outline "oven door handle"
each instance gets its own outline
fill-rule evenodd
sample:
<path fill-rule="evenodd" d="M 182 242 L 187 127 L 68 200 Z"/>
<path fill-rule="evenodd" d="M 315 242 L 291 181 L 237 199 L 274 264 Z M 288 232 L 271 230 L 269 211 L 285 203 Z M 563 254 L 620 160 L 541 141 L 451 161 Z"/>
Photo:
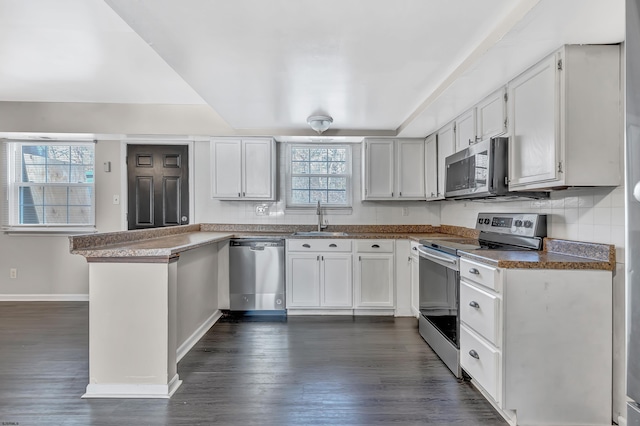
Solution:
<path fill-rule="evenodd" d="M 426 252 L 418 248 L 419 254 L 424 257 L 437 260 L 453 265 L 457 265 L 457 259 L 451 259 L 447 257 L 439 256 L 433 254 L 428 252 Z"/>

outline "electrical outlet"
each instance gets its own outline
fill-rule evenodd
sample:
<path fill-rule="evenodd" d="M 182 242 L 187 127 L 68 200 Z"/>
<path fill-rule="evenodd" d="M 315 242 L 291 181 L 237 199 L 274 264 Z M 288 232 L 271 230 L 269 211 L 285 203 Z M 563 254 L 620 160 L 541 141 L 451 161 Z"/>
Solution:
<path fill-rule="evenodd" d="M 259 216 L 269 215 L 269 208 L 267 204 L 259 204 L 255 206 L 255 214 Z"/>
<path fill-rule="evenodd" d="M 407 207 L 403 207 L 402 210 L 402 216 L 408 216 L 409 214 L 409 208 Z"/>
<path fill-rule="evenodd" d="M 11 279 L 16 279 L 17 277 L 17 268 L 10 268 L 10 270 L 9 275 Z"/>

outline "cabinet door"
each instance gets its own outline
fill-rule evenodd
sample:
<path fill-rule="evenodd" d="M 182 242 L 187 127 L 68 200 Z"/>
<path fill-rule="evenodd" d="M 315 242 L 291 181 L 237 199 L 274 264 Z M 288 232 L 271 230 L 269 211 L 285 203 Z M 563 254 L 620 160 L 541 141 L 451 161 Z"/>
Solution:
<path fill-rule="evenodd" d="M 558 83 L 556 64 L 556 55 L 551 56 L 527 71 L 509 83 L 509 92 L 510 114 L 509 125 L 511 137 L 511 145 L 509 150 L 510 164 L 509 170 L 510 178 L 509 188 L 520 187 L 524 189 L 529 185 L 535 187 L 536 183 L 552 181 L 557 179 L 557 172 L 559 152 L 559 136 L 557 123 L 559 107 Z"/>
<path fill-rule="evenodd" d="M 425 145 L 425 182 L 426 196 L 427 200 L 438 199 L 438 170 L 437 139 L 435 133 L 426 138 Z"/>
<path fill-rule="evenodd" d="M 365 140 L 364 171 L 364 199 L 391 199 L 394 195 L 394 140 Z"/>
<path fill-rule="evenodd" d="M 325 254 L 321 256 L 321 306 L 326 307 L 352 307 L 352 296 L 353 292 L 352 283 L 352 254 Z"/>
<path fill-rule="evenodd" d="M 386 255 L 382 254 L 359 254 L 357 264 L 356 299 L 356 306 L 361 308 L 376 307 L 383 307 L 394 308 L 394 285 L 393 266 L 394 256 L 391 254 Z"/>
<path fill-rule="evenodd" d="M 444 198 L 445 190 L 445 158 L 454 153 L 455 142 L 454 137 L 453 123 L 451 123 L 439 130 L 437 137 L 438 165 L 438 185 L 437 198 L 440 199 Z"/>
<path fill-rule="evenodd" d="M 424 140 L 398 140 L 398 147 L 397 168 L 398 186 L 398 198 L 424 200 L 425 198 L 425 179 L 423 178 L 425 169 Z"/>
<path fill-rule="evenodd" d="M 474 107 L 456 119 L 455 128 L 456 149 L 454 150 L 457 152 L 466 148 L 471 144 L 476 142 L 476 112 Z"/>
<path fill-rule="evenodd" d="M 507 129 L 506 122 L 507 122 L 506 107 L 506 89 L 502 88 L 484 99 L 476 106 L 476 133 L 479 140 L 482 140 L 500 135 L 506 133 Z"/>
<path fill-rule="evenodd" d="M 269 199 L 273 198 L 273 187 L 274 175 L 273 166 L 274 142 L 270 139 L 248 139 L 242 141 L 243 149 L 243 187 L 242 192 L 243 198 L 250 199 Z"/>
<path fill-rule="evenodd" d="M 210 146 L 211 151 L 212 181 L 212 198 L 240 198 L 242 190 L 241 177 L 241 167 L 242 162 L 241 157 L 242 148 L 240 139 L 213 139 Z"/>
<path fill-rule="evenodd" d="M 298 307 L 320 307 L 320 278 L 319 255 L 313 254 L 292 254 L 287 257 L 287 269 L 286 273 L 287 293 L 287 307 L 293 308 Z"/>

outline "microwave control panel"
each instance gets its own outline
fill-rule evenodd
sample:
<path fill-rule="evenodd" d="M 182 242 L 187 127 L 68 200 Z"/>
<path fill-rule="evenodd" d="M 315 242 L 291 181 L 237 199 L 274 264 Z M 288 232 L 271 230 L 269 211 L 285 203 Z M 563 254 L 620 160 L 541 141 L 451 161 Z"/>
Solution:
<path fill-rule="evenodd" d="M 531 213 L 479 213 L 475 228 L 481 231 L 515 235 L 520 235 L 530 237 L 535 237 L 546 236 L 546 215 Z"/>

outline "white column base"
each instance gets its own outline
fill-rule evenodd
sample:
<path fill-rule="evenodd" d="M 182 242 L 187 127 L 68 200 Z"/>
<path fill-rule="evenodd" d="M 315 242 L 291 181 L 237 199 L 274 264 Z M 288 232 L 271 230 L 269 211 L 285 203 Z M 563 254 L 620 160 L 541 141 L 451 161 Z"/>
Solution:
<path fill-rule="evenodd" d="M 86 392 L 81 398 L 170 398 L 180 386 L 182 383 L 177 373 L 167 385 L 141 384 L 91 384 L 87 385 Z"/>

